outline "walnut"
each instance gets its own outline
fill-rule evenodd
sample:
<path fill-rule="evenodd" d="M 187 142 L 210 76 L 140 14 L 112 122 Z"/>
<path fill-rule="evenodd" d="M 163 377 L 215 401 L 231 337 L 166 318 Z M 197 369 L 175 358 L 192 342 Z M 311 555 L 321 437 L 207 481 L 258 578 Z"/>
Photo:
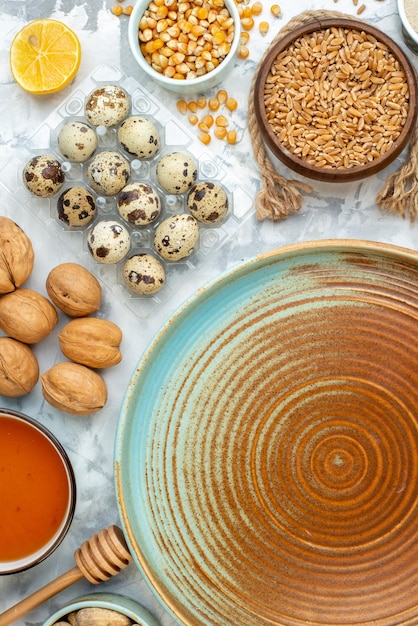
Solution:
<path fill-rule="evenodd" d="M 65 325 L 58 335 L 59 344 L 64 355 L 73 361 L 94 368 L 104 368 L 115 365 L 121 361 L 122 355 L 119 347 L 122 339 L 122 333 L 119 327 L 114 323 L 107 320 L 91 317 L 74 319 Z"/>
<path fill-rule="evenodd" d="M 8 293 L 13 291 L 24 283 L 30 275 L 33 269 L 34 263 L 34 251 L 30 240 L 21 228 L 12 220 L 4 216 L 0 216 L 0 294 Z"/>
<path fill-rule="evenodd" d="M 107 626 L 110 624 L 113 626 L 130 626 L 132 623 L 129 617 L 117 611 L 111 609 L 98 607 L 86 607 L 88 608 L 83 608 L 77 611 L 75 622 L 75 626 Z"/>
<path fill-rule="evenodd" d="M 14 339 L 7 337 L 0 337 L 0 394 L 7 397 L 20 397 L 29 393 L 37 383 L 39 376 L 39 367 L 37 359 L 30 347 Z"/>
<path fill-rule="evenodd" d="M 47 278 L 46 283 L 46 288 L 48 295 L 52 301 L 58 308 L 71 317 L 82 317 L 90 315 L 99 309 L 101 304 L 102 292 L 101 287 L 97 279 L 85 268 L 80 264 L 68 262 L 59 265 L 52 269 Z"/>
<path fill-rule="evenodd" d="M 32 344 L 38 342 L 49 334 L 54 328 L 58 321 L 58 315 L 56 310 L 49 300 L 39 293 L 30 289 L 21 288 L 4 295 L 0 299 L 0 327 L 7 335 L 24 343 Z"/>
<path fill-rule="evenodd" d="M 98 373 L 83 365 L 71 362 L 59 362 L 41 375 L 42 392 L 45 399 L 52 406 L 70 414 L 79 415 L 89 415 L 98 412 L 105 406 L 107 399 L 107 387 L 105 381 Z"/>

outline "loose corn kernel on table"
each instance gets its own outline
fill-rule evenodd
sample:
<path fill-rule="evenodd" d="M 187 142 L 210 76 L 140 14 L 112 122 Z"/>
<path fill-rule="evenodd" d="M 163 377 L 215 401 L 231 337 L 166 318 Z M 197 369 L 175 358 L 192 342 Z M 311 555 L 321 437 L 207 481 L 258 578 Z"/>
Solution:
<path fill-rule="evenodd" d="M 120 407 L 127 384 L 141 355 L 161 326 L 181 303 L 210 280 L 248 258 L 290 243 L 329 238 L 356 238 L 390 243 L 418 250 L 418 226 L 398 216 L 382 213 L 374 199 L 384 183 L 387 171 L 369 179 L 340 185 L 313 182 L 313 193 L 305 195 L 299 212 L 280 222 L 258 221 L 253 213 L 210 261 L 200 267 L 156 314 L 138 322 L 137 316 L 121 301 L 106 299 L 106 315 L 120 326 L 124 334 L 122 363 L 105 373 L 110 395 L 108 403 L 99 414 L 83 419 L 61 413 L 45 405 L 40 390 L 18 400 L 2 398 L 0 404 L 26 413 L 42 421 L 63 444 L 73 464 L 78 488 L 76 512 L 70 531 L 54 554 L 31 570 L 14 575 L 0 577 L 0 613 L 72 567 L 74 551 L 87 539 L 102 528 L 119 523 L 113 476 L 114 439 Z M 144 81 L 130 53 L 127 36 L 130 1 L 98 0 L 40 0 L 35 3 L 28 0 L 0 0 L 0 79 L 1 83 L 0 184 L 1 213 L 9 211 L 10 189 L 22 183 L 10 179 L 7 164 L 21 155 L 34 133 L 72 90 L 76 91 L 82 82 L 101 64 L 115 65 L 126 75 Z M 254 198 L 260 188 L 260 173 L 253 155 L 247 124 L 248 99 L 252 79 L 259 61 L 277 32 L 289 19 L 313 7 L 309 0 L 280 1 L 266 0 L 254 2 L 241 5 L 242 33 L 239 52 L 232 72 L 223 83 L 193 104 L 186 98 L 164 91 L 148 81 L 142 82 L 147 90 L 170 111 L 173 119 L 186 126 L 225 170 L 241 181 L 248 194 Z M 76 79 L 65 91 L 41 98 L 27 95 L 13 80 L 8 67 L 9 48 L 14 35 L 28 21 L 42 16 L 62 20 L 78 34 L 82 48 L 82 60 Z M 395 0 L 337 0 L 322 0 L 320 8 L 355 16 L 359 14 L 391 36 L 407 51 L 414 66 L 418 69 L 418 57 L 408 50 L 403 40 Z M 59 263 L 73 260 L 73 253 L 51 237 L 36 223 L 32 229 L 27 210 L 18 208 L 12 217 L 26 229 L 33 241 L 36 257 L 36 267 L 28 285 L 43 292 L 45 278 L 50 269 Z M 132 563 L 124 572 L 93 591 L 112 591 L 124 594 L 142 602 L 164 626 L 174 626 L 176 622 L 155 597 Z M 80 581 L 17 621 L 18 625 L 42 623 L 63 604 L 93 589 L 87 581 Z M 45 369 L 57 356 L 55 343 L 47 340 L 39 354 L 41 369 Z M 225 90 L 225 102 L 218 108 L 213 100 L 218 90 Z M 291 178 L 296 177 L 282 165 L 276 164 L 281 173 Z M 401 155 L 394 166 L 399 166 L 406 155 Z M 41 131 L 36 140 L 43 141 Z"/>

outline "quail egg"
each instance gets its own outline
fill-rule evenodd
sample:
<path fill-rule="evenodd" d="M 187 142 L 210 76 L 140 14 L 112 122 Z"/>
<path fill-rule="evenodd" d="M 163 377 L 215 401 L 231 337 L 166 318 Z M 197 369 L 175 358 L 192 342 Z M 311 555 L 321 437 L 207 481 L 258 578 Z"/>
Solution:
<path fill-rule="evenodd" d="M 104 86 L 99 87 L 92 92 L 88 98 L 85 105 L 85 114 L 89 123 L 96 127 L 101 126 L 108 128 L 114 126 L 124 120 L 128 115 L 130 108 L 130 99 L 125 90 L 118 86 L 109 84 Z"/>
<path fill-rule="evenodd" d="M 130 164 L 122 155 L 115 151 L 103 151 L 94 156 L 88 165 L 86 176 L 93 189 L 99 193 L 106 195 L 113 195 L 119 193 L 128 182 L 130 178 Z"/>
<path fill-rule="evenodd" d="M 103 220 L 94 225 L 88 234 L 87 239 L 87 246 L 89 251 L 95 260 L 104 264 L 110 264 L 117 263 L 123 259 L 129 251 L 131 243 L 129 232 L 123 225 L 116 221 L 112 220 Z"/>
<path fill-rule="evenodd" d="M 165 273 L 164 266 L 157 258 L 150 254 L 136 254 L 130 258 L 124 263 L 123 270 L 123 279 L 126 286 L 130 291 L 138 295 L 152 295 L 158 292 L 165 284 Z"/>
<path fill-rule="evenodd" d="M 195 248 L 199 237 L 199 227 L 195 217 L 185 213 L 180 213 L 167 218 L 160 223 L 155 231 L 154 240 L 154 247 L 161 257 L 168 261 L 177 261 L 191 255 Z"/>
<path fill-rule="evenodd" d="M 159 159 L 156 170 L 158 182 L 164 190 L 170 193 L 178 195 L 183 193 L 190 189 L 196 180 L 197 176 L 197 164 L 191 156 L 182 152 L 172 152 L 165 155 Z"/>
<path fill-rule="evenodd" d="M 83 187 L 70 187 L 61 193 L 57 201 L 57 210 L 59 220 L 63 222 L 70 227 L 78 228 L 86 226 L 92 222 L 96 214 L 96 205 L 94 197 L 88 190 Z"/>
<path fill-rule="evenodd" d="M 160 148 L 160 138 L 159 133 L 156 127 L 151 121 L 144 117 L 140 116 L 132 116 L 123 121 L 118 130 L 118 139 L 124 150 L 140 159 L 145 159 L 153 157 Z"/>
<path fill-rule="evenodd" d="M 222 221 L 225 217 L 228 211 L 228 197 L 223 188 L 217 183 L 211 181 L 205 182 L 204 181 L 195 184 L 191 189 L 187 198 L 187 207 L 191 214 L 199 221 L 208 224 L 213 224 Z"/>
<path fill-rule="evenodd" d="M 34 157 L 26 163 L 23 172 L 23 180 L 26 187 L 30 192 L 37 196 L 44 197 L 51 197 L 59 191 L 64 183 L 65 177 L 61 164 L 54 156 L 48 155 L 40 155 Z"/>
<path fill-rule="evenodd" d="M 77 121 L 72 121 L 64 125 L 60 131 L 58 137 L 58 147 L 64 157 L 70 161 L 79 163 L 88 160 L 97 149 L 98 141 L 96 133 L 90 126 L 83 122 Z"/>
<path fill-rule="evenodd" d="M 136 182 L 128 185 L 123 188 L 118 197 L 117 206 L 120 216 L 127 222 L 133 225 L 140 226 L 149 224 L 155 221 L 159 215 L 161 210 L 161 203 L 159 195 L 153 187 L 146 183 Z"/>

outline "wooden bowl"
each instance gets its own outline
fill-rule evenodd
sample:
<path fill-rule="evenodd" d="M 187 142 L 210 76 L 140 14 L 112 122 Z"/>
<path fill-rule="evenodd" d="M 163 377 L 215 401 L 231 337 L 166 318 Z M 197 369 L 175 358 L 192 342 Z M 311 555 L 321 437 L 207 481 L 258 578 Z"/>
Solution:
<path fill-rule="evenodd" d="M 407 144 L 413 132 L 417 114 L 417 81 L 413 66 L 398 45 L 389 37 L 372 26 L 355 19 L 343 19 L 328 18 L 315 20 L 297 28 L 273 45 L 260 65 L 254 86 L 254 106 L 256 119 L 265 144 L 278 159 L 291 169 L 309 178 L 331 182 L 346 182 L 365 178 L 382 170 L 400 154 Z M 314 50 L 301 41 L 315 34 L 319 48 Z M 399 65 L 400 76 L 390 71 L 382 56 Z M 333 41 L 324 36 L 325 48 L 316 33 L 334 36 Z M 281 116 L 274 127 L 269 118 L 277 115 Z M 271 70 L 276 64 L 276 69 L 272 84 Z M 379 135 L 379 128 L 384 128 L 383 141 Z M 277 65 L 277 60 L 281 54 L 286 58 Z M 358 42 L 359 38 L 368 38 L 366 43 Z M 365 48 L 368 42 L 372 44 L 368 52 Z M 382 93 L 390 85 L 389 94 Z M 341 43 L 340 28 L 345 41 Z M 396 92 L 392 87 L 397 79 Z M 360 56 L 359 47 L 363 48 Z"/>

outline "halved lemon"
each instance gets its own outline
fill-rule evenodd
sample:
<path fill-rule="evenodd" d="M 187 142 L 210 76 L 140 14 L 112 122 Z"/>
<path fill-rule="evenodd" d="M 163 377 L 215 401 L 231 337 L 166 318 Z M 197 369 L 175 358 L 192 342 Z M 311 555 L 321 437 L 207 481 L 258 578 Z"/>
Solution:
<path fill-rule="evenodd" d="M 38 19 L 30 22 L 17 33 L 12 42 L 10 50 L 10 65 L 12 74 L 17 83 L 26 91 L 33 94 L 48 94 L 57 92 L 67 86 L 77 74 L 81 59 L 81 47 L 77 35 L 66 25 L 60 21 L 49 19 Z"/>

